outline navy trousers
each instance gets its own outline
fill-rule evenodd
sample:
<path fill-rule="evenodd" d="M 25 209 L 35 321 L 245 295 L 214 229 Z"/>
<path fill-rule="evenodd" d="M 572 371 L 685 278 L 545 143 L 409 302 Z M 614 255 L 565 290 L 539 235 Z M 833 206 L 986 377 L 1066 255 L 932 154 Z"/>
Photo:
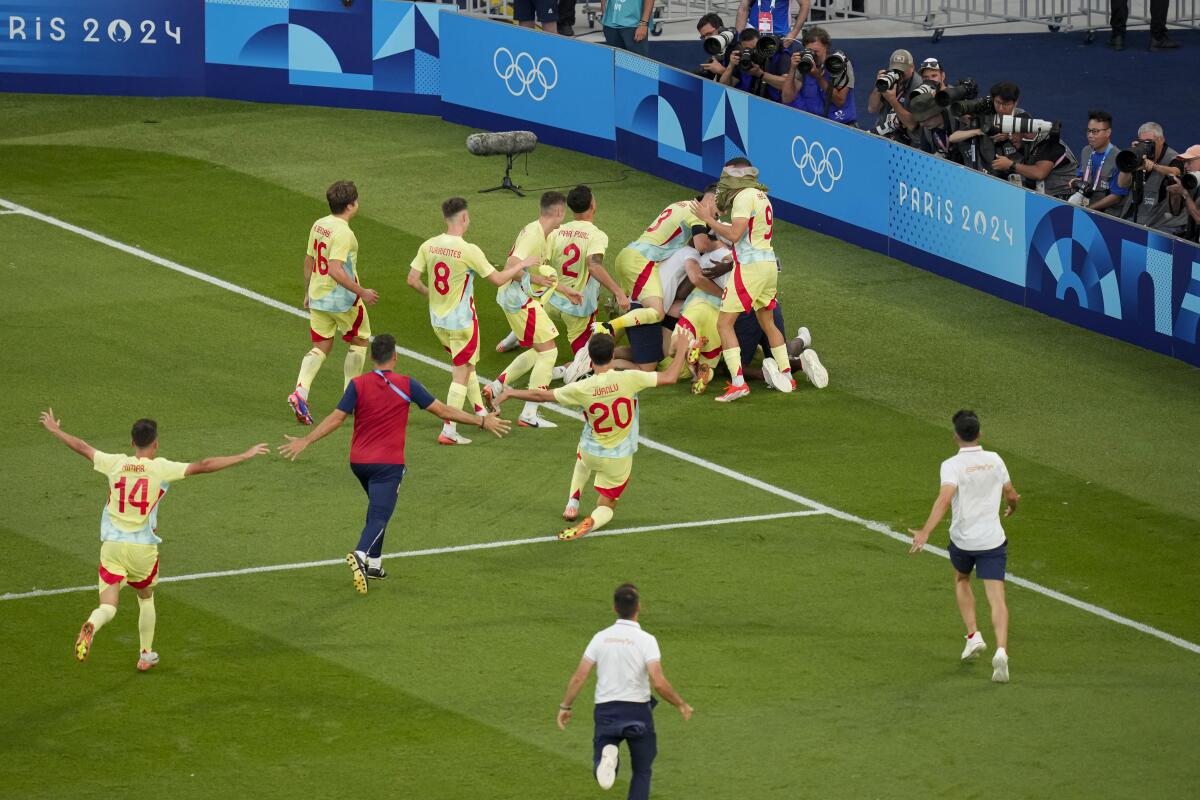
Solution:
<path fill-rule="evenodd" d="M 368 497 L 368 506 L 364 527 L 356 550 L 367 553 L 371 557 L 380 557 L 387 525 L 394 511 L 401 482 L 405 472 L 405 466 L 401 464 L 359 464 L 351 463 L 351 469 L 360 482 Z"/>
<path fill-rule="evenodd" d="M 594 747 L 593 774 L 599 763 L 603 748 L 610 744 L 618 746 L 623 740 L 628 745 L 632 774 L 628 800 L 647 800 L 649 796 L 653 761 L 657 753 L 656 735 L 651 711 L 658 701 L 653 699 L 646 703 L 617 701 L 598 704 L 594 709 Z"/>

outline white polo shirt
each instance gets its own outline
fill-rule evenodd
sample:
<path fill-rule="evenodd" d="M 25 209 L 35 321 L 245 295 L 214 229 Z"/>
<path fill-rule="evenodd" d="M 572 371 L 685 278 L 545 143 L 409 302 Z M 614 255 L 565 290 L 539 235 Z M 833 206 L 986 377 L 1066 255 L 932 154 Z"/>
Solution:
<path fill-rule="evenodd" d="M 591 640 L 584 652 L 584 657 L 596 664 L 597 674 L 595 704 L 617 701 L 638 702 L 649 702 L 651 698 L 650 686 L 647 666 L 649 662 L 662 660 L 656 637 L 641 629 L 636 621 L 619 619 L 613 625 L 597 633 Z"/>
<path fill-rule="evenodd" d="M 941 464 L 941 484 L 957 486 L 957 491 L 952 499 L 952 520 L 950 530 L 951 541 L 962 550 L 977 551 L 994 549 L 1004 543 L 1006 537 L 1001 524 L 999 511 L 1003 486 L 1011 480 L 1006 467 L 999 454 L 983 450 L 981 446 L 962 447 L 957 454 Z"/>
<path fill-rule="evenodd" d="M 668 308 L 674 303 L 676 294 L 683 281 L 687 279 L 685 262 L 690 259 L 700 262 L 702 256 L 694 247 L 686 246 L 681 248 L 664 261 L 657 264 L 663 295 L 664 309 Z"/>

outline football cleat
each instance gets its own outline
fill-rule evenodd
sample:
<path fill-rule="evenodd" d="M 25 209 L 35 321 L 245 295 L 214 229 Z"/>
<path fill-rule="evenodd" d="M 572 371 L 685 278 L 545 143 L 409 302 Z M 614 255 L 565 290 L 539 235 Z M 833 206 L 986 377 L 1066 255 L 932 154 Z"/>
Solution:
<path fill-rule="evenodd" d="M 559 541 L 567 541 L 583 537 L 592 530 L 595 524 L 593 518 L 589 516 L 583 519 L 579 524 L 564 530 L 558 534 Z"/>
<path fill-rule="evenodd" d="M 745 384 L 737 386 L 729 382 L 724 393 L 715 398 L 718 402 L 728 403 L 749 395 L 750 391 L 749 386 Z"/>
<path fill-rule="evenodd" d="M 609 321 L 603 321 L 598 323 L 597 324 L 597 332 L 604 333 L 616 339 L 616 330 Z"/>
<path fill-rule="evenodd" d="M 557 424 L 543 418 L 535 412 L 531 415 L 522 414 L 517 421 L 520 427 L 549 429 L 558 427 Z"/>
<path fill-rule="evenodd" d="M 706 337 L 700 337 L 692 341 L 687 352 L 687 364 L 694 366 L 698 363 L 703 347 L 706 342 Z"/>
<path fill-rule="evenodd" d="M 815 351 L 811 349 L 804 349 L 799 358 L 803 366 L 804 374 L 815 388 L 822 389 L 828 386 L 829 380 L 828 372 L 821 362 Z"/>
<path fill-rule="evenodd" d="M 610 789 L 614 784 L 617 771 L 619 756 L 619 749 L 616 745 L 608 744 L 602 749 L 601 756 L 595 772 L 596 779 L 600 787 L 605 790 Z"/>
<path fill-rule="evenodd" d="M 800 339 L 804 347 L 808 348 L 812 346 L 812 338 L 811 333 L 807 327 L 801 326 L 797 332 L 797 338 Z"/>
<path fill-rule="evenodd" d="M 796 385 L 794 380 L 789 372 L 785 373 L 779 367 L 775 359 L 768 357 L 763 360 L 762 364 L 762 368 L 764 379 L 771 388 L 784 393 L 788 393 L 794 390 Z"/>
<path fill-rule="evenodd" d="M 986 644 L 981 633 L 977 631 L 974 635 L 967 637 L 965 646 L 960 659 L 964 661 L 975 658 L 986 649 Z"/>
<path fill-rule="evenodd" d="M 508 352 L 517 348 L 519 344 L 519 340 L 516 334 L 510 332 L 505 338 L 498 342 L 495 348 L 497 353 L 501 353 Z"/>
<path fill-rule="evenodd" d="M 552 380 L 562 380 L 567 370 L 567 366 L 561 365 L 555 365 L 552 370 Z"/>
<path fill-rule="evenodd" d="M 566 366 L 562 378 L 563 384 L 568 384 L 584 378 L 593 371 L 593 366 L 587 346 L 584 346 L 576 353 L 572 363 Z"/>
<path fill-rule="evenodd" d="M 298 422 L 305 425 L 312 425 L 313 421 L 306 402 L 295 390 L 287 399 L 287 403 L 292 409 Z"/>
<path fill-rule="evenodd" d="M 465 445 L 470 444 L 472 440 L 463 436 L 456 431 L 448 431 L 444 429 L 439 435 L 438 439 L 438 443 L 444 445 Z"/>
<path fill-rule="evenodd" d="M 368 590 L 367 583 L 367 570 L 365 562 L 354 552 L 349 552 L 346 557 L 346 563 L 350 566 L 354 588 L 360 594 L 367 594 Z"/>
<path fill-rule="evenodd" d="M 1003 683 L 1009 683 L 1009 673 L 1008 656 L 1006 652 L 1003 648 L 998 648 L 992 660 L 993 669 L 992 682 Z"/>
<path fill-rule="evenodd" d="M 85 622 L 81 628 L 75 644 L 75 656 L 76 660 L 82 662 L 87 659 L 95 632 L 92 622 Z"/>
<path fill-rule="evenodd" d="M 137 669 L 142 672 L 148 671 L 159 663 L 159 656 L 156 652 L 143 650 L 140 654 L 137 664 Z"/>
<path fill-rule="evenodd" d="M 704 393 L 713 375 L 713 369 L 706 364 L 700 364 L 697 368 L 697 375 L 691 386 L 691 392 L 695 395 L 700 395 Z"/>
<path fill-rule="evenodd" d="M 385 580 L 388 576 L 387 571 L 381 566 L 379 567 L 367 567 L 366 575 L 369 580 Z"/>

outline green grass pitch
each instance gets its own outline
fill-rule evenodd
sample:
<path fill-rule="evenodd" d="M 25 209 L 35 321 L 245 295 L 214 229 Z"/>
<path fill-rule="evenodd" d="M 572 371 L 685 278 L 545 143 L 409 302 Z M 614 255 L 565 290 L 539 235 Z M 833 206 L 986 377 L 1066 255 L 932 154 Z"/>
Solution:
<path fill-rule="evenodd" d="M 591 633 L 609 623 L 611 588 L 630 579 L 643 588 L 643 625 L 660 638 L 666 674 L 697 711 L 690 724 L 660 705 L 656 798 L 1187 797 L 1200 780 L 1200 654 L 1019 587 L 1010 585 L 1012 684 L 992 685 L 988 663 L 958 664 L 961 632 L 947 563 L 845 519 L 822 514 L 391 559 L 392 579 L 357 597 L 342 565 L 163 583 L 158 594 L 160 667 L 137 674 L 136 602 L 129 591 L 84 666 L 71 659 L 71 642 L 96 600 L 93 591 L 0 600 L 0 798 L 175 797 L 599 798 L 590 776 L 590 685 L 567 733 L 552 724 L 562 689 Z M 781 223 L 781 294 L 788 326 L 808 325 L 832 377 L 830 389 L 782 396 L 761 390 L 729 408 L 676 387 L 643 394 L 642 433 L 657 442 L 895 530 L 922 523 L 937 489 L 937 465 L 953 451 L 948 415 L 965 405 L 981 413 L 985 444 L 1004 455 L 1024 503 L 1008 524 L 1012 573 L 1192 642 L 1200 642 L 1200 372 L 1181 363 L 1069 326 L 863 250 Z M 333 179 L 358 182 L 362 280 L 382 294 L 371 324 L 413 351 L 441 359 L 422 299 L 403 284 L 416 245 L 441 229 L 439 201 L 455 193 L 471 199 L 471 239 L 499 262 L 537 201 L 474 191 L 494 183 L 501 163 L 465 154 L 465 128 L 405 115 L 208 101 L 0 95 L 0 197 L 298 307 L 303 238 Z M 164 456 L 185 460 L 281 441 L 298 429 L 284 403 L 308 341 L 304 320 L 20 214 L 0 214 L 1 509 L 0 594 L 93 584 L 103 479 L 37 425 L 37 411 L 52 404 L 67 428 L 102 449 L 123 450 L 134 417 L 157 417 Z M 275 456 L 177 486 L 160 517 L 164 576 L 339 558 L 355 540 L 365 504 L 346 463 L 348 429 L 310 448 L 295 465 Z M 550 414 L 562 427 L 439 449 L 436 420 L 421 414 L 410 424 L 409 465 L 386 551 L 401 552 L 540 537 L 557 531 L 579 423 Z M 643 447 L 612 529 L 800 512 L 798 503 L 662 451 Z M 686 189 L 596 159 L 542 146 L 518 180 L 533 189 L 591 182 L 598 197 L 598 222 L 617 249 Z M 505 360 L 491 351 L 505 324 L 487 286 L 479 288 L 484 374 L 495 375 Z M 341 393 L 340 343 L 313 389 L 314 412 L 324 415 Z M 402 368 L 445 396 L 446 372 L 406 358 Z"/>

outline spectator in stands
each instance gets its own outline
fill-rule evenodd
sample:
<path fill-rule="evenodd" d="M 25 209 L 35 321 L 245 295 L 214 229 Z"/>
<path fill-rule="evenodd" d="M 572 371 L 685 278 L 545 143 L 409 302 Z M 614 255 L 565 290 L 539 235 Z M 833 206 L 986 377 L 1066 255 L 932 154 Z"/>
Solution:
<path fill-rule="evenodd" d="M 1071 185 L 1076 173 L 1077 161 L 1072 151 L 1057 135 L 1045 131 L 1036 133 L 1015 134 L 1011 139 L 1018 152 L 1014 157 L 998 155 L 992 164 L 996 174 L 1009 173 L 1019 175 L 1023 186 L 1027 189 L 1065 200 L 1072 192 Z M 1020 114 L 1019 118 L 1030 118 L 1028 114 Z"/>
<path fill-rule="evenodd" d="M 897 121 L 910 131 L 915 130 L 916 124 L 906 109 L 912 92 L 916 87 L 914 62 L 911 53 L 904 49 L 897 49 L 891 55 L 888 68 L 878 72 L 877 79 L 882 79 L 890 70 L 895 70 L 903 75 L 893 87 L 883 92 L 874 87 L 868 99 L 867 109 L 869 113 L 878 115 L 876 122 L 877 129 L 888 127 L 888 116 L 893 113 Z"/>
<path fill-rule="evenodd" d="M 721 83 L 738 88 L 756 95 L 779 101 L 784 80 L 783 72 L 788 69 L 789 60 L 788 51 L 781 49 L 764 62 L 754 58 L 747 61 L 742 58 L 743 51 L 755 51 L 761 37 L 758 31 L 752 28 L 747 28 L 739 34 L 739 43 L 730 57 L 729 63 L 720 78 Z"/>
<path fill-rule="evenodd" d="M 798 0 L 800 10 L 793 24 L 790 19 L 791 0 L 739 0 L 734 30 L 742 31 L 749 27 L 764 33 L 772 33 L 783 37 L 785 46 L 789 47 L 799 39 L 801 29 L 808 18 L 811 0 Z"/>
<path fill-rule="evenodd" d="M 1154 51 L 1178 48 L 1179 44 L 1168 36 L 1166 22 L 1169 0 L 1149 0 L 1151 41 L 1148 49 Z M 1129 10 L 1129 0 L 1110 0 L 1112 34 L 1109 41 L 1109 47 L 1119 51 L 1124 49 L 1126 26 Z"/>
<path fill-rule="evenodd" d="M 602 0 L 601 5 L 602 26 L 605 43 L 613 47 L 628 50 L 644 57 L 649 57 L 649 23 L 653 10 L 654 0 Z"/>
<path fill-rule="evenodd" d="M 576 4 L 577 0 L 558 0 L 557 31 L 560 35 L 571 37 L 575 35 L 573 27 L 576 20 Z"/>
<path fill-rule="evenodd" d="M 718 14 L 711 12 L 701 17 L 697 24 L 698 35 L 702 42 L 711 36 L 715 36 L 725 27 L 722 19 Z M 724 54 L 711 56 L 708 62 L 701 64 L 699 74 L 707 78 L 717 79 L 722 75 L 726 67 Z"/>
<path fill-rule="evenodd" d="M 1200 207 L 1196 204 L 1200 194 L 1200 145 L 1194 145 L 1177 158 L 1174 165 L 1180 169 L 1179 177 L 1166 177 L 1166 200 L 1158 208 L 1155 216 L 1149 223 L 1150 227 L 1175 236 L 1195 241 L 1200 224 Z"/>
<path fill-rule="evenodd" d="M 834 121 L 852 125 L 857 121 L 856 107 L 853 94 L 854 82 L 853 66 L 843 53 L 838 53 L 844 65 L 836 64 L 837 74 L 830 70 L 827 62 L 831 45 L 829 34 L 821 27 L 814 26 L 803 30 L 801 40 L 803 48 L 812 52 L 815 57 L 808 72 L 801 73 L 803 56 L 803 51 L 791 54 L 790 65 L 781 87 L 781 102 L 811 113 Z"/>
<path fill-rule="evenodd" d="M 909 103 L 908 111 L 915 124 L 909 131 L 913 146 L 924 151 L 952 161 L 958 161 L 959 157 L 952 138 L 958 124 L 956 119 L 945 109 L 937 104 L 932 94 L 924 92 L 914 97 Z"/>
<path fill-rule="evenodd" d="M 1095 211 L 1108 211 L 1123 201 L 1128 192 L 1117 185 L 1117 172 L 1115 158 L 1118 149 L 1111 141 L 1112 116 L 1108 111 L 1094 110 L 1088 113 L 1087 136 L 1088 145 L 1082 151 L 1075 179 L 1071 184 L 1071 189 L 1078 194 L 1078 199 L 1072 196 L 1071 203 L 1088 207 Z"/>
<path fill-rule="evenodd" d="M 513 17 L 521 27 L 535 28 L 535 16 L 545 33 L 557 34 L 558 4 L 559 0 L 513 0 Z"/>
<path fill-rule="evenodd" d="M 1156 216 L 1156 209 L 1166 198 L 1165 177 L 1178 176 L 1182 170 L 1171 163 L 1180 157 L 1166 142 L 1162 127 L 1154 122 L 1147 122 L 1138 129 L 1138 140 L 1131 144 L 1136 147 L 1139 141 L 1153 142 L 1152 154 L 1145 157 L 1140 165 L 1128 172 L 1122 171 L 1116 180 L 1120 188 L 1127 189 L 1129 193 L 1119 213 L 1121 218 L 1145 225 Z"/>

